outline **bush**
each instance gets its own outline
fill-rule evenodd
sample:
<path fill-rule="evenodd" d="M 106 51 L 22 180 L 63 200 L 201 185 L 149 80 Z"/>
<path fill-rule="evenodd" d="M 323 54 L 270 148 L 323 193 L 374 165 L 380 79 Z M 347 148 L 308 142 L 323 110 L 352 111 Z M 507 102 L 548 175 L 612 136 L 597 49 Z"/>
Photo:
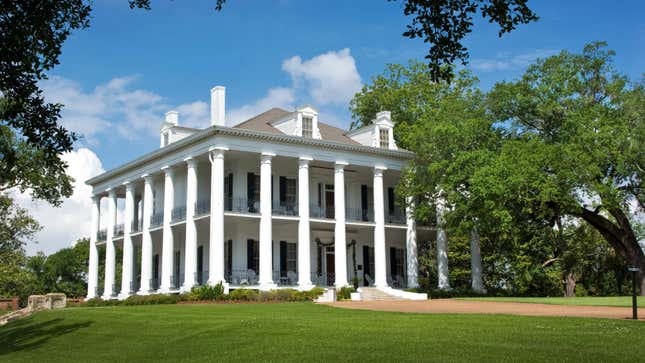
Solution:
<path fill-rule="evenodd" d="M 351 293 L 356 292 L 356 291 L 353 287 L 347 286 L 345 286 L 337 290 L 337 299 L 340 300 L 349 300 L 351 297 Z"/>
<path fill-rule="evenodd" d="M 250 289 L 236 289 L 229 292 L 229 299 L 233 300 L 242 301 L 256 301 L 258 297 L 259 293 L 258 290 Z"/>
<path fill-rule="evenodd" d="M 129 296 L 126 300 L 122 301 L 122 305 L 128 306 L 139 305 L 146 305 L 169 304 L 175 304 L 182 299 L 181 298 L 180 295 L 174 294 L 169 295 L 161 294 L 153 294 L 151 295 L 141 296 L 137 295 Z"/>
<path fill-rule="evenodd" d="M 224 287 L 221 282 L 214 286 L 206 285 L 193 287 L 190 294 L 193 296 L 195 300 L 222 300 L 224 293 Z"/>

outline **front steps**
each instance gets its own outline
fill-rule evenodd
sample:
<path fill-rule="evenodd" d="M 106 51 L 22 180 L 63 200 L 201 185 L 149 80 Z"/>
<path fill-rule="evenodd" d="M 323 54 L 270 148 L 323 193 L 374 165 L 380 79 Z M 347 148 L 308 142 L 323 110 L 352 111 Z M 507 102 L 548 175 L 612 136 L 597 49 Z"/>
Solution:
<path fill-rule="evenodd" d="M 361 301 L 397 301 L 408 300 L 401 297 L 395 296 L 385 292 L 377 288 L 371 287 L 362 287 L 358 289 L 361 296 Z"/>

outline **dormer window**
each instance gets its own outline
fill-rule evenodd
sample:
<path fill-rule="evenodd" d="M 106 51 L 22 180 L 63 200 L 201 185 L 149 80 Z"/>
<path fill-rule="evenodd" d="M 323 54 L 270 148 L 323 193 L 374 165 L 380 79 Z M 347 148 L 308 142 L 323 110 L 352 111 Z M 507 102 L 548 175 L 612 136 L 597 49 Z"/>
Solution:
<path fill-rule="evenodd" d="M 389 130 L 387 129 L 380 128 L 379 131 L 380 148 L 383 148 L 388 149 L 389 147 Z"/>
<path fill-rule="evenodd" d="M 310 117 L 303 117 L 302 120 L 302 136 L 306 138 L 313 138 L 313 119 Z"/>

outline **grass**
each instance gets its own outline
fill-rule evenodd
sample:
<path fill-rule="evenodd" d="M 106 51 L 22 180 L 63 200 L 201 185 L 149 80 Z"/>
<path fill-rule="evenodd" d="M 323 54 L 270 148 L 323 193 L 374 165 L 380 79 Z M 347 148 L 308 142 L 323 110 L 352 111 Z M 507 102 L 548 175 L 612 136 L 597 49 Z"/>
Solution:
<path fill-rule="evenodd" d="M 485 297 L 457 298 L 461 300 L 480 301 L 511 302 L 534 303 L 545 304 L 567 305 L 590 306 L 603 306 L 626 307 L 632 307 L 632 296 L 610 296 L 608 297 L 574 297 L 570 298 L 560 297 Z M 638 297 L 638 308 L 645 308 L 645 297 Z"/>
<path fill-rule="evenodd" d="M 434 315 L 348 310 L 306 303 L 283 303 L 276 304 L 160 305 L 152 306 L 77 308 L 42 312 L 0 328 L 0 361 L 14 362 L 55 361 L 63 362 L 96 361 L 100 362 L 215 361 L 473 361 L 639 361 L 645 354 L 645 323 L 625 320 L 511 316 L 503 315 Z"/>

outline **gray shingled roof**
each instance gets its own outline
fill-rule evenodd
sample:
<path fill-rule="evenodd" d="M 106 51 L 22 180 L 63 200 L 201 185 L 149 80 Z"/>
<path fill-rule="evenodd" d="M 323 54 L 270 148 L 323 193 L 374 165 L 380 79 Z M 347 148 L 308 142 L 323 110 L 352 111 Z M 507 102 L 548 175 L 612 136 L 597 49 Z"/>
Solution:
<path fill-rule="evenodd" d="M 273 121 L 283 118 L 292 113 L 288 111 L 278 108 L 273 108 L 237 125 L 233 126 L 233 128 L 237 128 L 255 131 L 266 132 L 276 134 L 284 135 L 284 133 L 270 124 Z M 318 121 L 318 126 L 322 140 L 336 142 L 353 145 L 359 145 L 359 143 L 350 138 L 345 135 L 346 131 L 336 127 Z"/>

